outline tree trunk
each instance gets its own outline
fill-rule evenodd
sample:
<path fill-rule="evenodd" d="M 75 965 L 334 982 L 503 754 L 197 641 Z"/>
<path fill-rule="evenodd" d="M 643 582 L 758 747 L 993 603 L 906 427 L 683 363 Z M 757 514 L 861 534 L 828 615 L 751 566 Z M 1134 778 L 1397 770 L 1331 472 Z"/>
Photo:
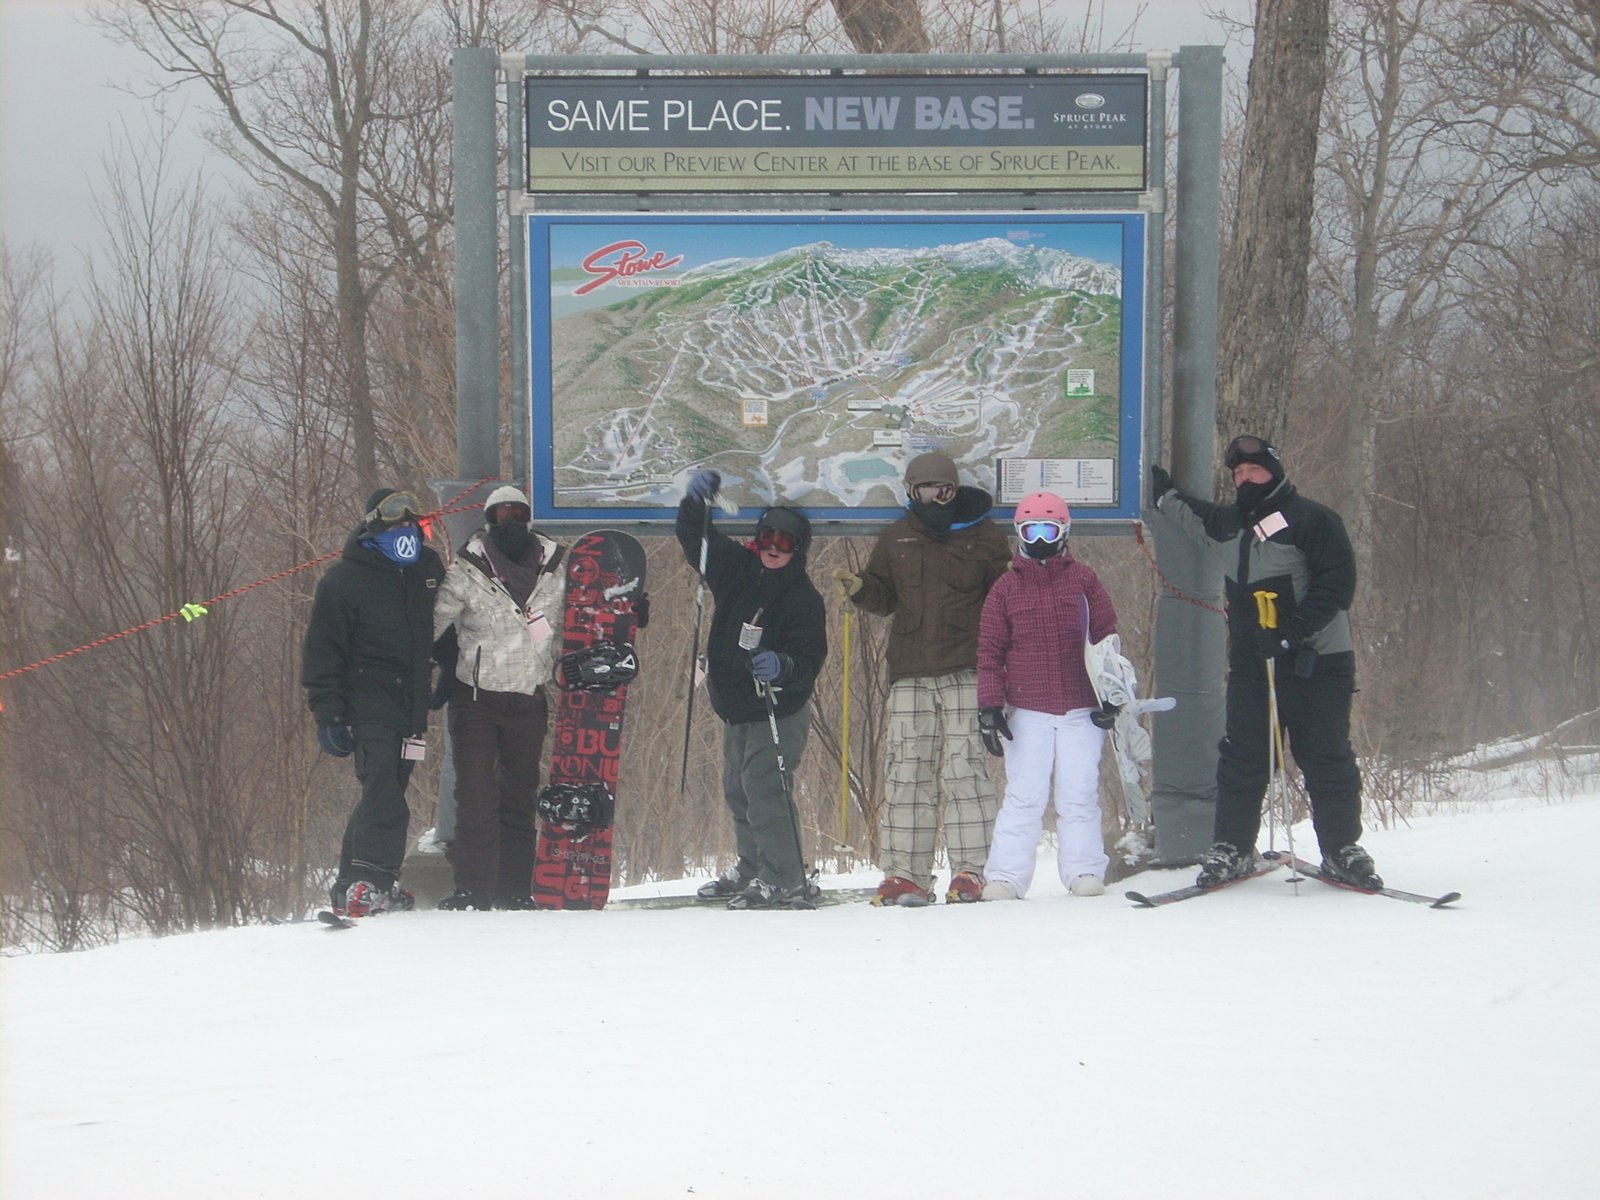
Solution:
<path fill-rule="evenodd" d="M 1305 313 L 1315 165 L 1329 29 L 1329 0 L 1261 0 L 1257 11 L 1255 44 L 1250 68 L 1242 166 L 1232 238 L 1223 269 L 1219 336 L 1217 423 L 1223 439 L 1247 430 L 1280 443 L 1285 429 L 1294 358 Z"/>

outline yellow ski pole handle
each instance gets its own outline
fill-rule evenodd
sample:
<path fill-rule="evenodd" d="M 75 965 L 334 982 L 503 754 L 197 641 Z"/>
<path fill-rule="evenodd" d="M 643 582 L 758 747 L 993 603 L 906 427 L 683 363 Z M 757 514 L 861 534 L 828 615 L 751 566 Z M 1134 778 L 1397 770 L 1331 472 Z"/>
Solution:
<path fill-rule="evenodd" d="M 1277 629 L 1277 610 L 1276 601 L 1278 593 L 1265 590 L 1259 590 L 1254 593 L 1258 610 L 1258 622 L 1261 628 L 1268 629 Z"/>

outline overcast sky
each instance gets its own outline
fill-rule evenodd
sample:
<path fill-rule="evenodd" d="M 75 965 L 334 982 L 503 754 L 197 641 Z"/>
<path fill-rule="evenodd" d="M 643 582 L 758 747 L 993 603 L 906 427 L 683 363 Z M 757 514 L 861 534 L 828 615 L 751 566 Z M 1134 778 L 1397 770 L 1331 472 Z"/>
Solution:
<path fill-rule="evenodd" d="M 101 176 L 101 159 L 124 123 L 141 135 L 153 117 L 152 105 L 117 89 L 138 88 L 146 73 L 143 58 L 135 52 L 117 44 L 86 20 L 91 0 L 0 0 L 0 213 L 6 240 L 15 249 L 39 244 L 55 255 L 63 284 L 78 277 L 81 254 L 99 237 L 88 190 Z M 1205 15 L 1213 8 L 1247 16 L 1252 0 L 1149 0 L 1139 28 L 1141 47 L 1222 44 L 1226 33 Z M 1046 6 L 1070 21 L 1081 19 L 1082 0 L 1058 0 Z M 203 150 L 192 134 L 185 143 L 194 165 L 200 165 Z M 1236 70 L 1244 70 L 1244 51 L 1233 47 L 1228 58 Z M 1107 17 L 1108 36 L 1121 32 L 1115 17 Z M 192 108 L 204 103 L 197 95 L 187 101 Z M 1132 10 L 1129 3 L 1108 11 Z"/>

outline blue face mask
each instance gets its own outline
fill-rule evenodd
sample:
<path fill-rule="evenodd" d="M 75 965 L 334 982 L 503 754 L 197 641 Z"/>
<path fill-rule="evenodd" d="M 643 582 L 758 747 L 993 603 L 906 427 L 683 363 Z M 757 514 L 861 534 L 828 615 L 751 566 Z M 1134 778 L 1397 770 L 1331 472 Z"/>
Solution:
<path fill-rule="evenodd" d="M 362 544 L 381 553 L 390 560 L 402 566 L 414 564 L 419 559 L 422 546 L 422 535 L 420 529 L 414 526 L 399 526 L 374 535 L 364 540 Z"/>

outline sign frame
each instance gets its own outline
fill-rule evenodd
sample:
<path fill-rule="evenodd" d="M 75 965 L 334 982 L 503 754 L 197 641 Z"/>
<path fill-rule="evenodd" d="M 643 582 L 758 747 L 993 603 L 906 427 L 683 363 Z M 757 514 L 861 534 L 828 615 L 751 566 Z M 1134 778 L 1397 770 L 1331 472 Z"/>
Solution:
<path fill-rule="evenodd" d="M 535 519 L 547 524 L 660 523 L 672 520 L 682 488 L 679 479 L 652 503 L 587 505 L 558 502 L 555 434 L 563 416 L 553 369 L 552 233 L 627 224 L 646 232 L 675 226 L 747 228 L 780 225 L 815 230 L 819 237 L 838 236 L 853 229 L 892 231 L 893 226 L 951 226 L 953 234 L 969 226 L 1026 229 L 1030 223 L 1062 227 L 1085 225 L 1114 227 L 1121 239 L 1120 327 L 1116 355 L 1118 383 L 1114 409 L 1116 435 L 1114 456 L 1087 470 L 1102 481 L 1109 472 L 1112 499 L 1104 504 L 1067 496 L 1076 516 L 1096 522 L 1137 520 L 1141 508 L 1140 465 L 1146 331 L 1147 214 L 1124 210 L 1068 212 L 922 211 L 828 213 L 555 213 L 524 216 L 527 248 L 527 343 L 531 492 Z M 801 504 L 815 523 L 878 527 L 904 514 L 900 507 Z M 995 518 L 1008 517 L 1013 503 L 1002 503 L 1001 478 L 1018 479 L 1017 471 L 986 457 L 981 464 L 959 457 L 965 480 L 987 488 L 996 499 Z M 1087 460 L 1062 459 L 1046 462 L 1039 477 L 1047 487 L 1075 463 L 1081 477 Z M 784 503 L 791 499 L 770 494 L 760 497 L 734 496 L 741 504 Z M 766 416 L 766 405 L 747 410 L 759 413 Z M 898 493 L 898 471 L 892 489 Z"/>

